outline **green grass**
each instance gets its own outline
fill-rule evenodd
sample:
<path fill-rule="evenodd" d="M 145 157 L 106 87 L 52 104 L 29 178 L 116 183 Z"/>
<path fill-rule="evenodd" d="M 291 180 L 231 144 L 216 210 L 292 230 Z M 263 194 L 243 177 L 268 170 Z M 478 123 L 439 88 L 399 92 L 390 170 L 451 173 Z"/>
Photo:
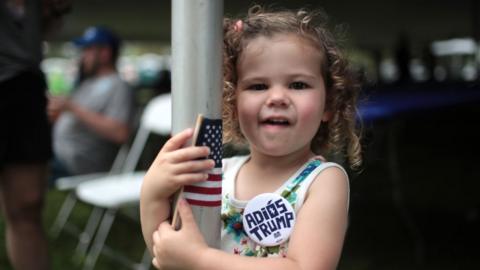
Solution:
<path fill-rule="evenodd" d="M 140 261 L 145 248 L 140 228 L 139 222 L 122 215 L 118 215 L 113 225 L 106 244 L 137 262 Z M 63 270 L 68 269 L 72 270 L 81 269 L 83 258 L 79 258 L 75 253 L 75 249 L 78 241 L 76 237 L 64 230 L 57 238 L 53 238 L 49 233 L 48 237 L 51 266 L 51 270 Z M 44 224 L 47 231 L 50 229 L 52 224 L 67 193 L 55 190 L 52 190 L 47 193 L 46 205 L 44 213 Z M 77 203 L 69 221 L 82 229 L 90 214 L 92 207 L 82 203 Z M 5 227 L 4 221 L 0 217 L 0 269 L 5 270 L 13 269 L 9 263 L 6 256 L 4 231 Z M 98 260 L 95 269 L 101 270 L 114 269 L 119 270 L 128 269 L 118 262 L 113 260 L 107 256 L 101 255 Z"/>

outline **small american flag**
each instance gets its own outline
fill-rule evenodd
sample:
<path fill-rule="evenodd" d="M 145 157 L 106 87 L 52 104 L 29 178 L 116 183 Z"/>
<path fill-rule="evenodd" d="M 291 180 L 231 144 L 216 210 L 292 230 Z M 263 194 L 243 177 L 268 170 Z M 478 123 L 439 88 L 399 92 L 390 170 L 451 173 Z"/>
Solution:
<path fill-rule="evenodd" d="M 206 181 L 183 187 L 184 196 L 188 202 L 192 205 L 211 207 L 221 206 L 221 195 L 222 191 L 221 187 L 222 183 L 222 154 L 223 150 L 222 139 L 222 119 L 213 119 L 203 118 L 197 135 L 195 145 L 198 146 L 208 146 L 210 149 L 209 159 L 213 159 L 215 162 L 215 166 L 212 170 L 208 171 L 208 177 Z"/>

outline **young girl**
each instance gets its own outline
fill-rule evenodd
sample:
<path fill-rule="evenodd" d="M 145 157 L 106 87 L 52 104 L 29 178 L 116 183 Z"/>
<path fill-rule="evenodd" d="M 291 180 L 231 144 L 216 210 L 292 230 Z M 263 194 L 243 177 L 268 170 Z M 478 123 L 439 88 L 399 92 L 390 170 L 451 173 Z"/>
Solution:
<path fill-rule="evenodd" d="M 266 12 L 255 6 L 243 20 L 226 19 L 224 29 L 225 78 L 223 123 L 225 142 L 247 143 L 250 155 L 224 159 L 223 174 L 222 226 L 221 251 L 207 246 L 196 225 L 190 209 L 184 200 L 180 201 L 179 210 L 183 228 L 175 232 L 167 220 L 170 213 L 169 198 L 180 186 L 206 180 L 207 175 L 202 172 L 213 168 L 214 161 L 197 159 L 208 155 L 209 149 L 205 147 L 182 147 L 192 136 L 192 130 L 188 129 L 174 136 L 165 144 L 145 177 L 141 199 L 141 212 L 142 228 L 145 240 L 154 255 L 153 264 L 160 269 L 335 269 L 339 260 L 347 226 L 349 187 L 347 174 L 340 165 L 326 161 L 326 157 L 346 157 L 351 167 L 355 167 L 361 164 L 359 140 L 355 128 L 357 85 L 340 50 L 318 14 L 304 12 Z"/>

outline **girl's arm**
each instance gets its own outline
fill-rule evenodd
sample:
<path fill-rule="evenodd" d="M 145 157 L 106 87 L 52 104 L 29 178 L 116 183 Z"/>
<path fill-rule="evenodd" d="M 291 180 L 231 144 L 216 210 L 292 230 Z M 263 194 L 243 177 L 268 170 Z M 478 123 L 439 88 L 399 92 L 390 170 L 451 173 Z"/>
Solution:
<path fill-rule="evenodd" d="M 150 167 L 145 176 L 142 185 L 140 201 L 140 216 L 143 236 L 148 248 L 152 253 L 153 242 L 152 235 L 160 223 L 165 221 L 169 218 L 170 208 L 169 201 L 174 192 L 178 190 L 181 186 L 203 181 L 207 179 L 207 174 L 203 172 L 214 167 L 214 161 L 205 159 L 197 160 L 208 156 L 209 151 L 208 147 L 190 147 L 182 148 L 192 136 L 193 132 L 190 128 L 174 136 L 166 142 Z"/>
<path fill-rule="evenodd" d="M 268 269 L 309 270 L 336 269 L 341 253 L 347 226 L 348 206 L 348 196 L 349 190 L 347 177 L 339 168 L 331 167 L 322 172 L 312 184 L 305 202 L 300 211 L 290 240 L 287 258 L 257 258 L 228 254 L 222 251 L 207 247 L 196 225 L 189 207 L 185 202 L 181 203 L 179 209 L 182 220 L 182 230 L 174 231 L 169 224 L 163 222 L 154 234 L 154 265 L 159 269 L 180 269 L 219 270 Z"/>

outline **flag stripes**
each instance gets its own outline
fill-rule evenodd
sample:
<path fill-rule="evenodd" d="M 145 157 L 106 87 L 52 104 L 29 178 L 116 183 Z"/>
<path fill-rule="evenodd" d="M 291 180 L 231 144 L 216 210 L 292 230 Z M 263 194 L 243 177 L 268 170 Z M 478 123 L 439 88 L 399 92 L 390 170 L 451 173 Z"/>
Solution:
<path fill-rule="evenodd" d="M 203 118 L 197 137 L 195 145 L 200 146 L 208 146 L 210 149 L 209 159 L 213 159 L 215 162 L 215 167 L 207 172 L 208 176 L 207 180 L 205 181 L 184 187 L 184 196 L 188 202 L 192 205 L 211 207 L 219 206 L 221 205 L 222 185 L 222 154 L 223 150 L 222 139 L 222 123 L 221 119 L 213 119 Z"/>

